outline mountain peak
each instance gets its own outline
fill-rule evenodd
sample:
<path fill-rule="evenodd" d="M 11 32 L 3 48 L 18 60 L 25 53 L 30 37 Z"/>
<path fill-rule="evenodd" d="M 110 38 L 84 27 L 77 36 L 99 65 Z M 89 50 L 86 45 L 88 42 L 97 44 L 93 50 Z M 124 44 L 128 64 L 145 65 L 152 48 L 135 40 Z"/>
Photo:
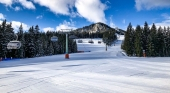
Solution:
<path fill-rule="evenodd" d="M 97 23 L 92 24 L 88 26 L 84 26 L 85 27 L 79 28 L 75 30 L 76 32 L 82 33 L 82 32 L 87 32 L 87 33 L 96 33 L 99 32 L 99 33 L 102 33 L 110 29 L 115 30 L 115 28 L 112 28 L 106 24 L 105 24 L 101 22 L 97 22 Z M 120 32 L 118 31 L 118 32 Z M 118 29 L 119 30 L 119 29 Z"/>
<path fill-rule="evenodd" d="M 92 24 L 91 25 L 80 28 L 74 31 L 83 32 L 95 33 L 98 32 L 103 32 L 109 29 L 114 29 L 105 24 L 100 22 Z"/>

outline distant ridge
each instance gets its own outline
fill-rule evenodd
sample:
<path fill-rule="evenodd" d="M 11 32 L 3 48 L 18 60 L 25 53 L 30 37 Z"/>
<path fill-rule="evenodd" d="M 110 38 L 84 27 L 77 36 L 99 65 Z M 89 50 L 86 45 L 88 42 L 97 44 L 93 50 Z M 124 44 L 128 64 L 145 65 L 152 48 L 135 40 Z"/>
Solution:
<path fill-rule="evenodd" d="M 97 23 L 91 24 L 91 25 L 76 29 L 75 31 L 74 29 L 74 32 L 83 33 L 83 32 L 94 33 L 98 33 L 96 32 L 101 33 L 102 33 L 110 29 L 117 30 L 115 31 L 119 34 L 123 34 L 122 35 L 126 32 L 124 30 L 115 28 L 111 28 L 111 27 L 103 23 L 99 22 Z"/>

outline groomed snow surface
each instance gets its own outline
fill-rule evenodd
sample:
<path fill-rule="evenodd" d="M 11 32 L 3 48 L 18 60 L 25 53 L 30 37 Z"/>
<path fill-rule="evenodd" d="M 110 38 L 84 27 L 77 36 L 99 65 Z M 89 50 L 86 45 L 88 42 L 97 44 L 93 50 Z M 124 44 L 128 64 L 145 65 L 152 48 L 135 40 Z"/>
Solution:
<path fill-rule="evenodd" d="M 98 44 L 99 39 L 93 39 L 94 44 L 89 44 L 87 41 L 91 39 L 82 39 L 84 43 L 78 43 L 78 51 L 85 51 L 84 53 L 80 53 L 70 54 L 70 59 L 65 59 L 63 55 L 58 55 L 45 57 L 25 59 L 18 60 L 4 61 L 0 61 L 0 93 L 170 93 L 170 58 L 148 58 L 128 57 L 124 55 L 121 51 L 120 46 L 123 36 L 121 36 L 114 46 L 108 48 L 108 51 L 105 51 L 105 45 L 102 43 Z"/>

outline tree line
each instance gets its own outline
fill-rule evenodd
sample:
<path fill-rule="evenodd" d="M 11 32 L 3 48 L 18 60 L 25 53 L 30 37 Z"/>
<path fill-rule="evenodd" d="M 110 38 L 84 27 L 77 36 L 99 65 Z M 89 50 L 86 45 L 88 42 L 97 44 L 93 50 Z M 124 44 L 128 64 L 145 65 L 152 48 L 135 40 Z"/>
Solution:
<path fill-rule="evenodd" d="M 142 27 L 139 25 L 137 25 L 135 29 L 133 28 L 131 23 L 128 24 L 127 30 L 125 34 L 125 38 L 122 44 L 121 48 L 126 52 L 128 56 L 133 56 L 142 57 L 144 53 L 147 57 L 169 57 L 170 55 L 170 27 L 166 27 L 162 28 L 161 26 L 157 28 L 153 22 L 153 24 L 150 28 L 147 22 L 145 22 L 143 27 Z"/>
<path fill-rule="evenodd" d="M 114 46 L 117 39 L 116 32 L 116 30 L 114 29 L 111 29 L 107 30 L 107 31 L 103 33 L 103 38 L 102 39 L 106 46 L 105 50 L 107 51 L 107 47 L 110 46 L 112 46 L 114 43 Z"/>
<path fill-rule="evenodd" d="M 22 23 L 20 26 L 17 33 L 14 33 L 14 29 L 12 27 L 12 23 L 7 23 L 5 19 L 0 25 L 0 58 L 4 58 L 2 59 L 9 58 L 29 58 L 45 56 L 60 54 L 66 53 L 65 52 L 65 47 L 66 38 L 65 34 L 63 34 L 53 31 L 55 32 L 49 32 L 49 31 L 45 33 L 46 32 L 41 32 L 38 25 L 30 27 L 28 31 L 23 31 Z M 11 41 L 15 40 L 16 39 L 16 35 L 15 34 L 19 35 L 18 36 L 18 41 L 22 42 L 21 43 L 21 45 L 20 49 L 7 49 L 7 44 Z M 73 53 L 77 52 L 77 45 L 75 40 L 69 39 L 69 45 L 68 43 L 69 49 L 69 53 Z M 56 42 L 52 42 L 51 39 L 52 36 L 56 36 L 58 37 L 58 41 Z"/>
<path fill-rule="evenodd" d="M 80 38 L 102 38 L 102 40 L 106 46 L 106 49 L 105 49 L 107 52 L 107 47 L 110 46 L 112 46 L 114 43 L 114 46 L 117 39 L 117 37 L 116 33 L 121 34 L 121 32 L 117 31 L 117 30 L 106 25 L 104 26 L 107 26 L 108 29 L 103 30 L 99 32 L 100 31 L 97 31 L 93 33 L 88 32 L 86 31 L 82 32 L 78 29 L 74 31 L 71 32 L 75 34 L 74 35 L 78 36 Z M 92 28 L 94 24 L 92 24 L 91 26 Z"/>
<path fill-rule="evenodd" d="M 101 32 L 91 33 L 84 31 L 85 32 L 80 32 L 76 30 L 71 32 L 75 34 L 74 35 L 80 38 L 103 38 L 103 33 L 105 32 Z"/>

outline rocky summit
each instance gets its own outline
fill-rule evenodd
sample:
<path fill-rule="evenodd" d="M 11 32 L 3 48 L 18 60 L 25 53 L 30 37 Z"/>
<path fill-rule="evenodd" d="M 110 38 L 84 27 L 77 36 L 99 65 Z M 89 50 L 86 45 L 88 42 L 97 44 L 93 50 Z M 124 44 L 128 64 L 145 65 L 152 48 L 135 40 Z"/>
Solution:
<path fill-rule="evenodd" d="M 116 28 L 113 28 L 103 23 L 99 22 L 98 23 L 92 24 L 91 25 L 80 28 L 79 28 L 73 31 L 75 32 L 84 33 L 82 32 L 95 33 L 102 33 L 108 30 L 116 30 L 117 33 L 123 34 L 126 32 L 124 30 Z"/>

